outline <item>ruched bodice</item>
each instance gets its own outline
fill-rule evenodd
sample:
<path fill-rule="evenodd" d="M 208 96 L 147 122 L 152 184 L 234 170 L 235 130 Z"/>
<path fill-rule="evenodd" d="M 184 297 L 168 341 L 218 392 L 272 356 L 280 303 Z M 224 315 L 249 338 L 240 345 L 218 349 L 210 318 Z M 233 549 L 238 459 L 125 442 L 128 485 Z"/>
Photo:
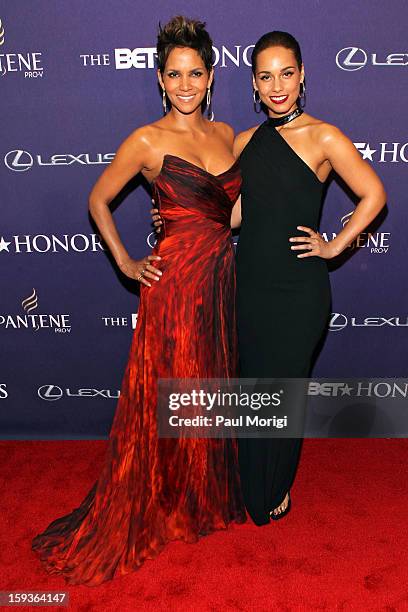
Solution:
<path fill-rule="evenodd" d="M 164 231 L 159 239 L 163 240 L 174 232 L 181 233 L 194 233 L 191 223 L 204 221 L 208 231 L 212 233 L 218 224 L 226 231 L 230 231 L 231 210 L 239 194 L 241 181 L 239 171 L 238 160 L 226 171 L 218 175 L 214 175 L 194 164 L 177 156 L 166 154 L 159 174 L 153 182 L 153 193 L 155 201 L 159 208 L 161 217 L 164 223 Z"/>

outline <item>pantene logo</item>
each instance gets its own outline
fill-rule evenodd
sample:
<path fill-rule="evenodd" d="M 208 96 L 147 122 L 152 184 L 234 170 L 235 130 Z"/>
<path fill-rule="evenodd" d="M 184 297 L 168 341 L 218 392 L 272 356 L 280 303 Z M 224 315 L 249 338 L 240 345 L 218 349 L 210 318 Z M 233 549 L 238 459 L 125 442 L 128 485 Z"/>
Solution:
<path fill-rule="evenodd" d="M 25 314 L 22 315 L 18 314 L 0 313 L 0 329 L 12 330 L 31 329 L 37 331 L 45 329 L 51 329 L 55 332 L 64 333 L 69 333 L 71 329 L 69 314 L 54 314 L 32 313 L 38 309 L 38 296 L 34 287 L 32 293 L 21 301 L 21 306 Z"/>
<path fill-rule="evenodd" d="M 4 44 L 5 40 L 5 34 L 4 27 L 2 23 L 2 21 L 0 18 L 0 46 L 2 46 Z"/>
<path fill-rule="evenodd" d="M 4 77 L 9 74 L 23 74 L 25 78 L 43 78 L 42 53 L 40 52 L 26 52 L 22 53 L 10 51 L 12 52 L 0 52 L 0 76 Z M 0 18 L 0 47 L 5 46 L 5 30 L 4 25 Z"/>
<path fill-rule="evenodd" d="M 350 249 L 355 249 L 366 248 L 370 254 L 387 254 L 390 247 L 390 240 L 391 232 L 368 232 L 361 232 L 353 242 L 348 245 Z M 355 211 L 350 211 L 341 217 L 340 222 L 343 227 L 348 223 L 354 212 Z M 334 239 L 337 235 L 337 231 L 330 234 L 327 232 L 322 232 L 323 238 L 327 241 Z"/>

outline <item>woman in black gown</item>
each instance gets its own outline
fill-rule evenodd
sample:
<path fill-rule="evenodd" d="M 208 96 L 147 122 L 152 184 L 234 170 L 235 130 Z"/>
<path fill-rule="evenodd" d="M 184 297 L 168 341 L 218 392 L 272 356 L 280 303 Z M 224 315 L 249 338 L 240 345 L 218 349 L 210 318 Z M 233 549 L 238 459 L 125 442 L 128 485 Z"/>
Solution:
<path fill-rule="evenodd" d="M 330 311 L 331 295 L 326 259 L 336 256 L 371 222 L 385 203 L 385 193 L 381 182 L 367 162 L 363 161 L 353 144 L 340 130 L 305 113 L 298 104 L 305 91 L 304 71 L 299 45 L 291 35 L 284 32 L 272 32 L 263 36 L 255 46 L 252 57 L 254 102 L 262 102 L 267 109 L 268 117 L 262 124 L 237 135 L 234 154 L 239 155 L 242 178 L 241 202 L 234 211 L 232 226 L 239 226 L 242 205 L 242 220 L 237 252 L 237 305 L 240 369 L 240 378 L 308 378 L 310 371 L 312 355 L 327 325 Z M 246 507 L 256 525 L 268 524 L 271 518 L 281 518 L 290 508 L 290 490 L 297 466 L 302 438 L 240 438 L 239 443 L 240 475 Z M 361 199 L 350 221 L 334 240 L 326 243 L 317 231 L 325 181 L 333 168 Z M 304 236 L 294 236 L 300 229 Z"/>

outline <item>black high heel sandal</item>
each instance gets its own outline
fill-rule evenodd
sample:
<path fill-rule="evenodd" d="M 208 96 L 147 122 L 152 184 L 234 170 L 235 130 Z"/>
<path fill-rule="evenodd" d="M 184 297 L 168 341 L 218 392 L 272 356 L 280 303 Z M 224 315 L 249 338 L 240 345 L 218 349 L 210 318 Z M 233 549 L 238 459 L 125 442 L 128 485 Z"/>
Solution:
<path fill-rule="evenodd" d="M 275 515 L 273 512 L 273 509 L 270 513 L 270 518 L 272 518 L 272 520 L 278 520 L 282 518 L 290 511 L 291 507 L 291 502 L 290 491 L 288 491 L 288 501 L 287 506 L 285 510 Z"/>

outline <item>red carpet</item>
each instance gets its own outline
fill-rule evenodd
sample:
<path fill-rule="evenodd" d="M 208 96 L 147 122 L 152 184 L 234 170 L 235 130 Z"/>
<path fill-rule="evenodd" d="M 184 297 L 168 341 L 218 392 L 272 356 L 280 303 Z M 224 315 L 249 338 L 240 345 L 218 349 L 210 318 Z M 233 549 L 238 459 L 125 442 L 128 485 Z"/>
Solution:
<path fill-rule="evenodd" d="M 260 529 L 249 523 L 204 537 L 197 544 L 171 543 L 154 561 L 147 561 L 140 570 L 96 587 L 66 586 L 62 578 L 45 574 L 38 560 L 30 548 L 31 538 L 55 519 L 78 505 L 98 475 L 106 441 L 0 442 L 1 475 L 1 498 L 0 590 L 69 590 L 71 604 L 68 609 L 78 611 L 177 610 L 240 611 L 361 610 L 392 611 L 408 610 L 408 504 L 406 477 L 408 461 L 408 442 L 403 439 L 384 440 L 332 439 L 328 440 L 305 440 L 297 477 L 292 492 L 292 510 L 284 519 Z M 38 610 L 38 607 L 18 607 L 22 610 Z"/>

